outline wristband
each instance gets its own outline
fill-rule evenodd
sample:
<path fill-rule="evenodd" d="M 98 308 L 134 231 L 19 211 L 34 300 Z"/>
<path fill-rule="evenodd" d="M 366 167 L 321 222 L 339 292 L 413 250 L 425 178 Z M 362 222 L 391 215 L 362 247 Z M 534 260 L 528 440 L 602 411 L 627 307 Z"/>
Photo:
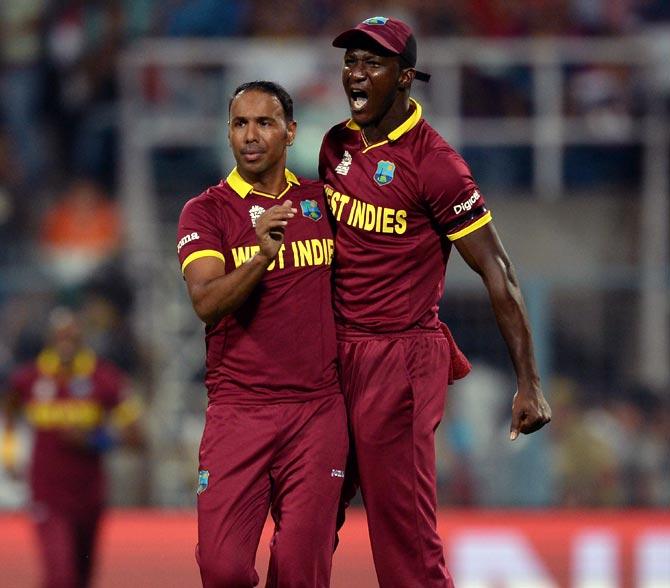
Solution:
<path fill-rule="evenodd" d="M 114 448 L 119 442 L 118 434 L 117 434 L 109 427 L 98 427 L 89 434 L 87 441 L 89 447 L 98 453 L 104 453 Z"/>

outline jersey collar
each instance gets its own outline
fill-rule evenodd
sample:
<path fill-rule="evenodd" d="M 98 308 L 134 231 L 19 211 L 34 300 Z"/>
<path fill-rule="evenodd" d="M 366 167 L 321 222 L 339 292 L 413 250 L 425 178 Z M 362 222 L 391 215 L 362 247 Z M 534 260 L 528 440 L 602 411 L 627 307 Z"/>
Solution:
<path fill-rule="evenodd" d="M 394 129 L 387 135 L 388 141 L 392 142 L 397 140 L 402 136 L 414 128 L 419 122 L 422 116 L 422 108 L 419 102 L 412 98 L 410 98 L 410 103 L 414 104 L 414 109 L 412 113 L 404 122 Z M 349 129 L 360 131 L 361 127 L 355 123 L 351 118 L 346 125 Z"/>
<path fill-rule="evenodd" d="M 276 196 L 259 191 L 253 189 L 253 185 L 244 180 L 235 166 L 226 179 L 226 183 L 242 198 L 246 198 L 251 193 L 259 194 L 273 198 Z M 296 175 L 291 172 L 288 168 L 285 168 L 285 176 L 287 183 L 287 188 L 280 194 L 275 197 L 279 198 L 285 194 L 292 185 L 301 185 Z"/>

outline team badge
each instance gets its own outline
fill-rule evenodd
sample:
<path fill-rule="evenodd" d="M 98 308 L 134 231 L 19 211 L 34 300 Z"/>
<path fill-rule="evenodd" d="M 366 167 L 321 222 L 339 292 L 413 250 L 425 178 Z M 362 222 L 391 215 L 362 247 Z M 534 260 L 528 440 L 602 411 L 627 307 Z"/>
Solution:
<path fill-rule="evenodd" d="M 199 470 L 198 479 L 198 483 L 197 494 L 199 495 L 203 493 L 207 489 L 208 485 L 209 475 L 210 475 L 208 470 Z"/>
<path fill-rule="evenodd" d="M 396 167 L 394 163 L 387 161 L 383 160 L 378 162 L 376 171 L 374 175 L 374 180 L 381 186 L 389 184 L 393 180 Z"/>
<path fill-rule="evenodd" d="M 385 25 L 389 18 L 381 16 L 375 16 L 377 17 L 373 17 L 366 19 L 363 23 L 363 24 L 372 25 Z"/>
<path fill-rule="evenodd" d="M 303 216 L 310 218 L 315 221 L 319 221 L 322 216 L 322 213 L 320 209 L 316 200 L 304 200 L 300 202 L 300 205 Z"/>
<path fill-rule="evenodd" d="M 265 211 L 265 209 L 259 205 L 255 205 L 250 208 L 249 213 L 251 220 L 252 226 L 255 227 L 258 219 Z"/>

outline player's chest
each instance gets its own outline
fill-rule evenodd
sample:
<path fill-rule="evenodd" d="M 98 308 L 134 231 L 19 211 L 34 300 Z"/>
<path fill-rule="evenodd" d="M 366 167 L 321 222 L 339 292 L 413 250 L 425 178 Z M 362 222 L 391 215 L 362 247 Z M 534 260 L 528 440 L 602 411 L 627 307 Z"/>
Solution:
<path fill-rule="evenodd" d="M 333 238 L 323 195 L 320 192 L 317 196 L 311 194 L 301 198 L 295 196 L 289 197 L 297 213 L 286 225 L 283 243 L 274 262 L 270 267 L 270 272 L 292 270 L 318 266 L 329 266 L 332 260 Z M 224 229 L 224 254 L 228 267 L 237 268 L 256 254 L 260 249 L 256 232 L 256 225 L 260 217 L 273 206 L 281 204 L 282 200 L 274 200 L 260 196 L 250 195 L 241 202 L 236 203 L 235 208 L 226 215 L 226 225 Z"/>
<path fill-rule="evenodd" d="M 81 427 L 86 428 L 95 426 L 102 419 L 103 407 L 99 397 L 96 381 L 93 377 L 77 377 L 66 379 L 62 379 L 46 376 L 38 376 L 32 383 L 29 389 L 25 409 L 28 421 L 37 429 L 58 429 L 74 427 Z"/>
<path fill-rule="evenodd" d="M 425 218 L 425 213 L 421 203 L 421 193 L 417 173 L 412 160 L 407 154 L 373 149 L 367 152 L 361 151 L 349 152 L 347 149 L 339 160 L 333 161 L 326 174 L 326 196 L 331 213 L 338 224 L 338 229 L 360 231 L 390 236 L 395 235 L 406 235 L 410 229 Z"/>

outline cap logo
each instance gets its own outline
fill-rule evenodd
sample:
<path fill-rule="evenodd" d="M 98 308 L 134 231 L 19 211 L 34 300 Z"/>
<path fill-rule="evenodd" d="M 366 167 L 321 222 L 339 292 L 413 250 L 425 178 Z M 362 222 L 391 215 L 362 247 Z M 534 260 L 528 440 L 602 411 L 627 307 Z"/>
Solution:
<path fill-rule="evenodd" d="M 370 25 L 384 25 L 387 23 L 388 19 L 387 17 L 380 16 L 376 16 L 367 19 L 363 21 L 363 24 Z"/>

